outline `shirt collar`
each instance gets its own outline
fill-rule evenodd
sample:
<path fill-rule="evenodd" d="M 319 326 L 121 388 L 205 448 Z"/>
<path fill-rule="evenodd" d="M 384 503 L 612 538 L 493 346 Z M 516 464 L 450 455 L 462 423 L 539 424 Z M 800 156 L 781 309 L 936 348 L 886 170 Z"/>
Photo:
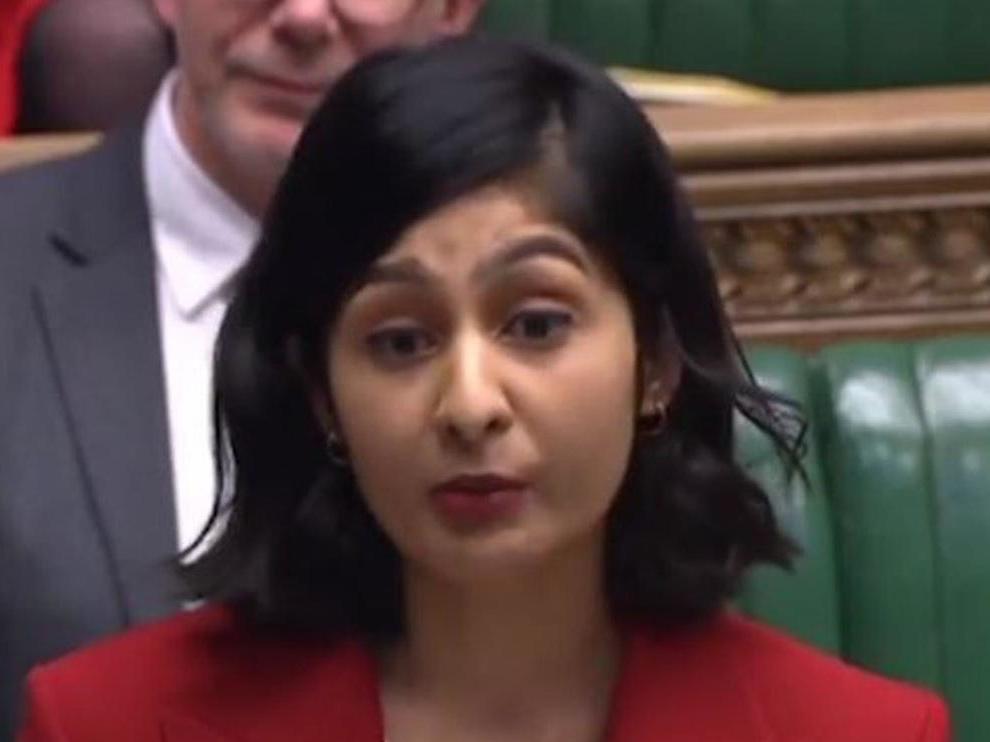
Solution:
<path fill-rule="evenodd" d="M 214 182 L 193 158 L 179 136 L 174 115 L 173 103 L 178 74 L 174 69 L 162 82 L 152 106 L 144 138 L 144 173 L 151 217 L 154 247 L 159 268 L 179 310 L 186 317 L 194 316 L 222 292 L 249 255 L 259 234 L 259 223 Z"/>

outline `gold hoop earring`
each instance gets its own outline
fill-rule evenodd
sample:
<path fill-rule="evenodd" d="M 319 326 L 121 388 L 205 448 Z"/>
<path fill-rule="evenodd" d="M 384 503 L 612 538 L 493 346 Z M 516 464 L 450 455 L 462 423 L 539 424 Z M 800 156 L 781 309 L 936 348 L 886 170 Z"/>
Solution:
<path fill-rule="evenodd" d="M 643 435 L 649 437 L 654 437 L 659 435 L 666 429 L 667 423 L 667 413 L 666 406 L 661 402 L 656 402 L 648 413 L 642 415 L 638 418 L 637 425 L 638 431 Z"/>

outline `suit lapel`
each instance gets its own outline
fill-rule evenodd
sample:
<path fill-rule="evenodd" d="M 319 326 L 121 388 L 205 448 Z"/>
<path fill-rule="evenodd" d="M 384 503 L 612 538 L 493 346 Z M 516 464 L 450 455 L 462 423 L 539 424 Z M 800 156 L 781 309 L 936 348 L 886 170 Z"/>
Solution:
<path fill-rule="evenodd" d="M 169 612 L 177 606 L 172 579 L 164 563 L 176 550 L 153 254 L 141 172 L 141 138 L 139 130 L 113 136 L 64 180 L 64 219 L 50 237 L 57 257 L 38 290 L 40 311 L 50 344 L 70 429 L 73 433 L 85 487 L 97 525 L 101 529 L 127 621 L 140 621 Z"/>
<path fill-rule="evenodd" d="M 330 739 L 351 742 L 383 742 L 384 735 L 377 668 L 373 657 L 360 642 L 335 642 L 328 646 L 319 641 L 300 639 L 279 641 L 264 647 L 265 641 L 256 639 L 254 650 L 245 654 L 233 653 L 218 661 L 224 672 L 210 676 L 214 684 L 207 688 L 199 686 L 190 702 L 163 714 L 160 727 L 163 742 L 243 742 L 259 740 L 291 740 L 295 742 L 325 742 Z"/>

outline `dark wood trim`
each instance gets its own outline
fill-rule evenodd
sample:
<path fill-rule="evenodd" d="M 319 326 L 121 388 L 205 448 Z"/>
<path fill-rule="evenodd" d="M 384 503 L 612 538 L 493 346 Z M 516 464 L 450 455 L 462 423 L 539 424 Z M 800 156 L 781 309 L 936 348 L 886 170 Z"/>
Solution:
<path fill-rule="evenodd" d="M 764 165 L 786 165 L 858 161 L 867 162 L 921 158 L 965 156 L 977 152 L 990 153 L 990 85 L 786 96 L 765 104 L 737 106 L 666 106 L 646 104 L 645 111 L 670 145 L 680 166 L 690 171 Z"/>

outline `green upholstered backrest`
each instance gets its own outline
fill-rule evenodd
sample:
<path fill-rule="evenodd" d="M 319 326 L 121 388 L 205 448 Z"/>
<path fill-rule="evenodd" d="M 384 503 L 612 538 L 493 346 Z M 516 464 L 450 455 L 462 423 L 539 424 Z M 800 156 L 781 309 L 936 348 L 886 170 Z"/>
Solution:
<path fill-rule="evenodd" d="M 812 426 L 806 454 L 808 485 L 792 481 L 788 497 L 779 477 L 783 467 L 768 457 L 768 442 L 741 423 L 738 453 L 756 477 L 768 483 L 784 525 L 807 549 L 793 576 L 757 571 L 741 598 L 742 608 L 830 651 L 837 649 L 853 663 L 940 690 L 951 704 L 957 742 L 981 742 L 990 739 L 990 337 L 959 337 L 908 343 L 868 342 L 832 346 L 809 358 L 779 349 L 751 349 L 749 356 L 759 380 L 804 404 Z"/>
<path fill-rule="evenodd" d="M 933 535 L 934 507 L 928 480 L 927 439 L 929 434 L 918 406 L 913 347 L 878 343 L 829 348 L 821 357 L 820 408 L 832 413 L 823 417 L 824 462 L 829 475 L 830 493 L 839 518 L 835 530 L 843 595 L 844 648 L 847 654 L 870 667 L 881 667 L 900 677 L 934 686 L 940 685 L 935 558 Z"/>
<path fill-rule="evenodd" d="M 717 74 L 781 90 L 826 90 L 981 81 L 990 80 L 990 44 L 986 40 L 987 0 L 488 0 L 482 26 L 495 32 L 527 35 L 567 44 L 603 64 L 639 66 L 667 71 Z"/>
<path fill-rule="evenodd" d="M 927 454 L 935 515 L 933 525 L 941 641 L 942 678 L 945 691 L 959 709 L 956 721 L 958 740 L 990 739 L 990 542 L 990 342 L 971 343 L 954 339 L 922 346 L 916 350 L 916 374 L 920 381 L 920 406 L 931 432 Z"/>
<path fill-rule="evenodd" d="M 802 547 L 803 553 L 792 574 L 770 567 L 759 567 L 751 573 L 739 602 L 744 610 L 836 655 L 841 651 L 840 608 L 831 523 L 830 504 L 826 497 L 818 450 L 817 433 L 813 424 L 808 427 L 805 454 L 803 461 L 806 477 L 795 476 L 776 453 L 769 439 L 740 418 L 737 422 L 737 457 L 770 494 L 777 514 L 787 532 Z M 749 360 L 762 385 L 791 397 L 806 410 L 811 410 L 811 393 L 806 360 L 795 352 L 783 349 L 763 348 L 749 353 Z"/>

